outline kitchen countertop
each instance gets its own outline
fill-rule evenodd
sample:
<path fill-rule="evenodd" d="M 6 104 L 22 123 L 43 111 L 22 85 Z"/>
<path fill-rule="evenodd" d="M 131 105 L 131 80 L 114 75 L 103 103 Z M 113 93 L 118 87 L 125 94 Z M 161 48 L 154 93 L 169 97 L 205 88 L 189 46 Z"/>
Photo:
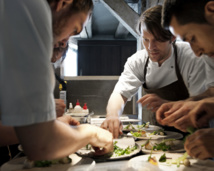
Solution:
<path fill-rule="evenodd" d="M 136 171 L 141 169 L 144 170 L 149 167 L 151 171 L 161 171 L 159 170 L 166 171 L 202 171 L 200 170 L 213 171 L 214 169 L 214 161 L 210 160 L 194 160 L 196 159 L 191 160 L 191 167 L 185 167 L 182 165 L 178 168 L 177 169 L 176 165 L 168 166 L 160 164 L 159 163 L 159 167 L 152 165 L 148 162 L 147 163 L 148 155 L 149 154 L 144 154 L 141 150 L 139 153 L 128 158 L 120 159 L 116 160 L 102 161 L 96 161 L 93 159 L 88 157 L 84 158 L 80 157 L 79 156 L 75 154 L 71 154 L 70 157 L 72 159 L 72 163 L 68 164 L 61 164 L 53 165 L 50 167 L 41 168 L 23 169 L 23 163 L 26 158 L 26 157 L 17 158 L 12 160 L 8 162 L 3 165 L 2 166 L 0 170 L 3 171 L 59 171 L 57 170 L 64 171 Z M 166 153 L 166 156 L 171 155 L 182 155 L 182 153 Z M 144 167 L 145 168 L 131 169 L 127 167 L 130 166 L 135 167 L 140 167 L 138 166 Z M 155 155 L 160 155 L 158 154 L 152 154 Z"/>
<path fill-rule="evenodd" d="M 97 163 L 89 158 L 88 158 L 81 164 L 76 161 L 80 160 L 77 155 L 75 158 L 77 159 L 72 158 L 73 160 L 73 164 L 69 164 L 53 165 L 50 167 L 41 168 L 23 169 L 21 163 L 24 161 L 23 158 L 18 158 L 9 162 L 5 163 L 1 168 L 1 171 L 138 171 L 141 169 L 144 171 L 148 169 L 150 169 L 150 171 L 199 171 L 204 170 L 209 171 L 213 171 L 214 165 L 214 161 L 208 160 L 195 160 L 191 161 L 191 165 L 190 167 L 186 167 L 182 164 L 179 168 L 175 165 L 168 166 L 160 163 L 158 167 L 150 164 L 150 163 L 146 161 L 146 158 L 148 158 L 148 155 L 142 155 L 142 154 L 137 156 L 132 157 L 132 159 L 128 160 L 111 161 L 101 162 Z M 129 167 L 133 166 L 135 169 Z M 168 153 L 166 153 L 167 157 Z M 72 155 L 75 156 L 75 154 Z"/>

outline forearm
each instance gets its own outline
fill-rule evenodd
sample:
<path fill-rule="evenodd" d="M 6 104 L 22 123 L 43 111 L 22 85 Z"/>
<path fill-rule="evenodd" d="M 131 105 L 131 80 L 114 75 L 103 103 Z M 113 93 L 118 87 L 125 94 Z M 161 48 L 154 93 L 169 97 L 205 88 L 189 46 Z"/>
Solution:
<path fill-rule="evenodd" d="M 108 102 L 107 109 L 106 107 L 107 115 L 108 116 L 118 116 L 122 114 L 125 104 L 127 100 L 128 99 L 118 93 L 112 93 Z"/>
<path fill-rule="evenodd" d="M 63 123 L 59 121 L 55 120 L 56 121 L 47 122 L 33 125 L 29 126 L 20 127 L 16 127 L 15 130 L 20 141 L 22 145 L 26 155 L 32 160 L 37 160 L 54 159 L 63 157 L 75 152 L 79 149 L 92 141 L 95 135 L 95 131 L 93 129 L 89 129 L 85 128 L 89 125 L 84 124 L 76 128 L 71 128 L 70 126 Z"/>
<path fill-rule="evenodd" d="M 199 95 L 188 98 L 187 101 L 196 101 L 206 98 L 213 97 L 214 95 L 214 87 L 211 87 L 203 93 Z"/>
<path fill-rule="evenodd" d="M 0 125 L 0 146 L 3 146 L 15 144 L 19 143 L 18 139 L 13 128 L 14 127 L 5 126 L 1 125 L 1 122 Z"/>

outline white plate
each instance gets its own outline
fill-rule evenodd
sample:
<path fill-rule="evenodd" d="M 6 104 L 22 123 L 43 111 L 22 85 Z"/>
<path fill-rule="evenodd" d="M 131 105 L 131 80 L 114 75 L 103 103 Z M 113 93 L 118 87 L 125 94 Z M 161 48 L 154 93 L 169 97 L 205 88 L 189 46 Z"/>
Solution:
<path fill-rule="evenodd" d="M 85 158 L 79 157 L 79 156 L 75 154 L 72 154 L 69 156 L 72 160 L 72 162 L 68 164 L 53 164 L 49 167 L 36 167 L 29 169 L 23 169 L 24 165 L 23 164 L 26 159 L 26 157 L 17 158 L 10 161 L 2 165 L 1 170 L 2 171 L 55 171 L 53 170 L 67 171 L 67 170 L 72 168 L 73 166 L 80 165 L 84 165 L 86 167 L 90 167 L 91 165 L 95 165 L 95 161 L 93 159 L 89 158 Z"/>
<path fill-rule="evenodd" d="M 171 147 L 172 149 L 168 151 L 157 150 L 153 150 L 152 152 L 153 154 L 164 153 L 162 152 L 175 153 L 183 153 L 185 152 L 184 145 L 182 140 L 174 140 L 173 142 L 173 146 L 172 144 Z M 144 147 L 141 147 L 143 153 L 148 154 L 152 153 L 150 152 L 152 151 L 150 150 L 145 149 L 145 145 Z M 162 140 L 150 140 L 150 143 L 154 145 L 156 144 L 154 143 L 161 143 Z M 137 142 L 140 146 L 146 143 L 147 140 L 140 140 L 142 141 L 137 141 Z"/>
<path fill-rule="evenodd" d="M 150 132 L 156 131 L 162 129 L 162 127 L 154 125 L 149 125 L 149 127 L 148 128 L 142 127 L 144 128 L 140 128 L 140 130 L 144 130 Z M 128 125 L 123 125 L 123 132 L 137 131 L 139 128 L 138 129 L 137 125 L 131 125 L 135 128 L 133 129 L 126 129 L 124 128 Z"/>
<path fill-rule="evenodd" d="M 158 166 L 153 165 L 148 162 L 148 157 L 151 155 L 147 154 L 149 155 L 143 155 L 130 159 L 128 163 L 128 167 L 132 168 L 136 170 L 141 170 L 156 171 L 176 171 L 180 170 L 189 169 L 183 165 L 180 165 L 179 169 L 177 166 L 178 165 L 172 164 L 173 165 L 168 165 L 164 162 L 165 163 L 158 162 Z M 183 154 L 170 153 L 166 153 L 166 157 L 168 158 L 177 159 L 177 158 L 182 156 Z M 161 155 L 165 154 L 163 153 L 161 154 L 152 154 L 152 158 L 153 157 L 155 156 L 157 160 L 158 161 Z M 190 163 L 192 164 L 197 160 L 190 159 Z M 147 163 L 146 165 L 144 164 Z"/>
<path fill-rule="evenodd" d="M 170 138 L 175 139 L 179 139 L 183 138 L 183 135 L 181 133 L 169 131 L 163 131 L 167 134 L 165 135 L 151 135 L 151 134 L 147 132 L 146 135 L 148 136 L 144 137 L 136 137 L 134 138 L 144 140 L 153 139 L 157 139 L 155 140 L 160 139 L 170 139 L 168 138 L 172 139 Z M 129 136 L 134 136 L 130 133 L 126 134 Z"/>
<path fill-rule="evenodd" d="M 138 148 L 129 154 L 125 154 L 121 156 L 116 156 L 113 154 L 110 158 L 107 154 L 107 156 L 94 156 L 94 151 L 93 149 L 89 150 L 88 150 L 84 148 L 81 149 L 76 152 L 79 156 L 84 157 L 90 157 L 96 160 L 104 161 L 105 160 L 114 160 L 130 158 L 132 156 L 138 154 L 141 150 L 141 146 L 139 144 L 135 143 L 134 138 L 126 137 L 124 137 L 120 139 L 114 139 L 114 142 L 117 141 L 117 146 L 124 149 L 128 147 L 128 146 L 133 147 L 135 144 L 137 147 Z"/>

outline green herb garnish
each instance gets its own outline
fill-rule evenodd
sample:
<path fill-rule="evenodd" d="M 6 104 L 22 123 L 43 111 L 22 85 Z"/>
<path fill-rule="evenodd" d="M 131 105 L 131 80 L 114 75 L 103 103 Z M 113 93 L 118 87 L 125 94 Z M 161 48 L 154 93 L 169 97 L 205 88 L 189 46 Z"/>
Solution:
<path fill-rule="evenodd" d="M 166 162 L 166 157 L 165 153 L 160 157 L 159 162 Z"/>
<path fill-rule="evenodd" d="M 119 147 L 115 144 L 117 144 L 117 141 L 115 141 L 114 144 L 114 155 L 117 156 L 121 156 L 127 154 L 129 154 L 138 148 L 137 147 L 136 145 L 132 147 L 128 146 L 128 147 L 124 149 Z"/>

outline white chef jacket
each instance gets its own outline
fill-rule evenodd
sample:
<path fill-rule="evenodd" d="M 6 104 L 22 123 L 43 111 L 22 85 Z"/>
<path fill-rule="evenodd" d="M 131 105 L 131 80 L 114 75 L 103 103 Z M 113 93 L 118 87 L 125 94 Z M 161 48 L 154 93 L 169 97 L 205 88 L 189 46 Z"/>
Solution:
<path fill-rule="evenodd" d="M 53 69 L 50 60 L 52 54 L 53 44 L 51 11 L 47 1 L 43 0 L 1 0 L 0 3 L 0 98 L 1 120 L 4 125 L 15 126 L 20 126 L 33 124 L 52 120 L 56 118 L 54 98 L 53 93 L 55 81 Z"/>
<path fill-rule="evenodd" d="M 205 70 L 205 63 L 203 58 L 196 57 L 190 47 L 188 43 L 182 42 L 176 42 L 178 59 L 177 60 L 178 65 L 185 84 L 191 96 L 197 95 L 205 91 L 207 86 L 206 87 Z M 139 88 L 144 82 L 144 70 L 146 61 L 148 57 L 148 52 L 144 49 L 137 52 L 133 55 L 129 57 L 124 67 L 124 70 L 121 75 L 113 91 L 119 93 L 130 100 L 133 95 L 137 92 Z M 149 62 L 147 68 L 146 80 L 146 84 L 148 89 L 157 89 L 168 85 L 178 80 L 175 69 L 175 56 L 173 46 L 172 48 L 172 52 L 169 58 L 159 67 L 157 62 L 154 62 L 149 59 Z M 214 83 L 214 80 L 212 79 L 211 83 Z"/>

